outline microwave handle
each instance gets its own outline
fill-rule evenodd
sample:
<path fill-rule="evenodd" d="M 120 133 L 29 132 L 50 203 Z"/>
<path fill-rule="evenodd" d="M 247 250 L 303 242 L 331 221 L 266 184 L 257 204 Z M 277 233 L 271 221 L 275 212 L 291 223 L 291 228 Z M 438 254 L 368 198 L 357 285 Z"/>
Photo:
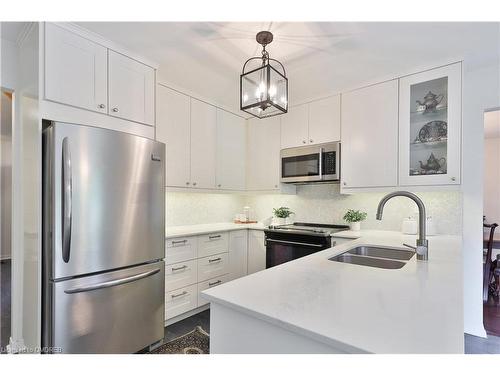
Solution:
<path fill-rule="evenodd" d="M 322 181 L 323 177 L 323 154 L 324 150 L 321 146 L 319 149 L 319 177 Z"/>

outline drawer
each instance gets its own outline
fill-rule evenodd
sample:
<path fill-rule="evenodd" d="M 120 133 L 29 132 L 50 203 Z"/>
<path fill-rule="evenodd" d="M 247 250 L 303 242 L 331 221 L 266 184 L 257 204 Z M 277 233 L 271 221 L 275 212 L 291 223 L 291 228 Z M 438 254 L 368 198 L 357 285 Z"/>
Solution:
<path fill-rule="evenodd" d="M 219 277 L 213 278 L 203 282 L 197 284 L 198 292 L 198 307 L 202 306 L 208 303 L 209 302 L 202 297 L 201 298 L 201 293 L 202 291 L 218 285 L 220 285 L 226 282 L 230 281 L 230 279 L 229 274 L 227 274 Z"/>
<path fill-rule="evenodd" d="M 165 290 L 170 291 L 174 290 L 190 285 L 197 283 L 197 263 L 195 259 L 190 261 L 177 263 L 165 266 Z"/>
<path fill-rule="evenodd" d="M 180 237 L 166 240 L 166 256 L 165 260 L 167 265 L 182 262 L 193 259 L 197 257 L 197 237 Z"/>
<path fill-rule="evenodd" d="M 197 306 L 197 285 L 195 284 L 193 285 L 167 292 L 165 296 L 165 320 L 170 319 L 176 316 L 196 308 Z"/>
<path fill-rule="evenodd" d="M 198 236 L 198 257 L 204 257 L 225 252 L 228 252 L 228 245 L 229 239 L 228 232 L 217 232 L 219 233 L 214 233 L 203 235 Z"/>
<path fill-rule="evenodd" d="M 228 253 L 222 253 L 203 258 L 198 259 L 198 282 L 204 281 L 216 277 L 221 276 L 229 272 L 228 261 Z"/>

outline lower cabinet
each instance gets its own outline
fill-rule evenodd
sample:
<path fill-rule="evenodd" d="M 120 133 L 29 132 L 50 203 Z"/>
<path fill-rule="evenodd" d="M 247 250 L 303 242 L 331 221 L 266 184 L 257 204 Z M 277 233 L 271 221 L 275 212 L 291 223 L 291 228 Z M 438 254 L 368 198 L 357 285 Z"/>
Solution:
<path fill-rule="evenodd" d="M 248 274 L 254 273 L 266 269 L 266 250 L 264 242 L 264 232 L 259 230 L 249 230 L 248 239 Z"/>
<path fill-rule="evenodd" d="M 264 232 L 260 230 L 253 230 L 243 229 L 234 231 L 213 233 L 203 235 L 174 238 L 166 240 L 165 295 L 165 321 L 189 312 L 199 307 L 206 306 L 208 302 L 201 296 L 201 292 L 207 289 L 261 270 L 266 268 L 266 250 L 264 244 Z"/>
<path fill-rule="evenodd" d="M 201 292 L 205 290 L 222 284 L 226 282 L 230 281 L 230 277 L 228 274 L 220 276 L 204 281 L 197 284 L 198 292 L 198 307 L 204 306 L 204 305 L 208 304 L 208 301 L 204 299 L 201 295 Z"/>

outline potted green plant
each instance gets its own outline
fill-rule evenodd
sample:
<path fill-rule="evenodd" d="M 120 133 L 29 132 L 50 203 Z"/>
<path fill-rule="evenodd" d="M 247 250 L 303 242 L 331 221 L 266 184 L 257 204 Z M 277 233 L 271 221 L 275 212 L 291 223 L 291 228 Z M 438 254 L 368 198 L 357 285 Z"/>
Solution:
<path fill-rule="evenodd" d="M 287 207 L 281 207 L 277 208 L 273 208 L 273 213 L 276 219 L 276 223 L 279 225 L 283 225 L 287 223 L 287 218 L 291 216 L 294 213 Z"/>
<path fill-rule="evenodd" d="M 345 214 L 343 218 L 346 222 L 348 222 L 352 231 L 359 231 L 360 229 L 360 222 L 366 219 L 367 215 L 367 213 L 356 210 L 349 209 Z"/>

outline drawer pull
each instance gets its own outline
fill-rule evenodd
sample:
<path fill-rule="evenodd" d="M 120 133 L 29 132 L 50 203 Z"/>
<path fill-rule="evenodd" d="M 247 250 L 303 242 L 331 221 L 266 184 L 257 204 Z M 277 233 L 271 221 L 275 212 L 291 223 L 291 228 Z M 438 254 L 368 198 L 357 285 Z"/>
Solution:
<path fill-rule="evenodd" d="M 172 241 L 172 245 L 179 244 L 184 244 L 188 241 L 185 239 L 184 240 L 174 241 Z"/>
<path fill-rule="evenodd" d="M 219 257 L 214 259 L 209 259 L 208 262 L 211 263 L 215 262 L 219 262 L 223 259 Z"/>
<path fill-rule="evenodd" d="M 209 238 L 210 240 L 214 239 L 221 238 L 221 235 L 215 235 L 213 236 L 209 236 Z"/>
<path fill-rule="evenodd" d="M 171 297 L 172 298 L 176 298 L 184 296 L 188 294 L 188 292 L 186 291 L 181 292 L 183 293 L 176 294 L 172 294 Z"/>
<path fill-rule="evenodd" d="M 184 265 L 180 267 L 173 267 L 171 268 L 172 272 L 183 270 L 188 268 L 188 266 L 186 265 Z"/>
<path fill-rule="evenodd" d="M 217 280 L 217 281 L 209 283 L 209 285 L 208 283 L 209 287 L 217 285 L 222 283 L 222 282 L 221 280 Z"/>

